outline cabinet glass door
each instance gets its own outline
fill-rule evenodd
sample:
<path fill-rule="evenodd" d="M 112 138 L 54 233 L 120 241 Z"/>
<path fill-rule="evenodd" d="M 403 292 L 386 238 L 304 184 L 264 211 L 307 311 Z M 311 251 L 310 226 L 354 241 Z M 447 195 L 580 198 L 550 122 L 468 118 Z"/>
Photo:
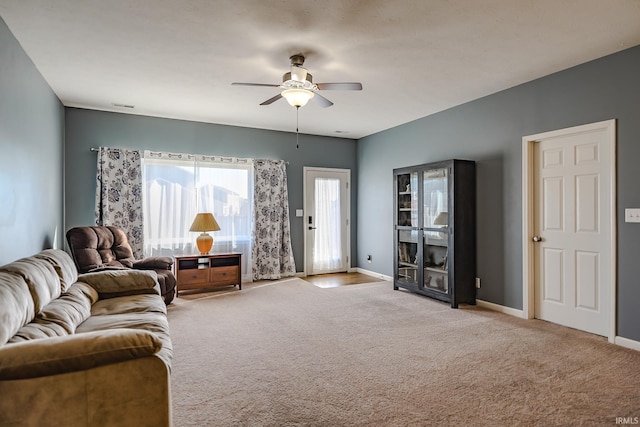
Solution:
<path fill-rule="evenodd" d="M 448 266 L 448 242 L 449 238 L 448 217 L 448 167 L 424 171 L 423 182 L 423 227 L 424 231 L 423 240 L 423 287 L 429 289 L 445 293 L 449 293 Z"/>
<path fill-rule="evenodd" d="M 446 228 L 448 225 L 448 168 L 430 170 L 424 172 L 423 187 L 423 227 L 428 228 Z M 432 232 L 432 236 L 438 236 L 438 232 Z"/>
<path fill-rule="evenodd" d="M 397 180 L 398 189 L 397 190 L 398 197 L 397 204 L 397 226 L 418 227 L 418 173 L 415 172 L 398 175 Z"/>
<path fill-rule="evenodd" d="M 398 263 L 397 280 L 413 284 L 417 284 L 419 279 L 418 274 L 418 240 L 420 236 L 418 230 L 397 230 L 398 236 Z"/>

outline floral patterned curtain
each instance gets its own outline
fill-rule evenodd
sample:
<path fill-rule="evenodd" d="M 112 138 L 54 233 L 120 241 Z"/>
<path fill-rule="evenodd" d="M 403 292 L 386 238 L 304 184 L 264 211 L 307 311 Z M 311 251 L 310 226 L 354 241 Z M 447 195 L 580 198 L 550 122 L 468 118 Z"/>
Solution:
<path fill-rule="evenodd" d="M 139 259 L 143 257 L 142 185 L 141 170 L 141 156 L 139 151 L 99 147 L 97 162 L 95 218 L 96 225 L 107 225 L 116 226 L 124 230 L 127 236 L 135 258 Z"/>
<path fill-rule="evenodd" d="M 269 279 L 275 279 L 295 275 L 296 269 L 291 245 L 288 198 L 286 169 L 284 160 L 254 160 L 254 238 L 252 250 L 254 280 Z"/>

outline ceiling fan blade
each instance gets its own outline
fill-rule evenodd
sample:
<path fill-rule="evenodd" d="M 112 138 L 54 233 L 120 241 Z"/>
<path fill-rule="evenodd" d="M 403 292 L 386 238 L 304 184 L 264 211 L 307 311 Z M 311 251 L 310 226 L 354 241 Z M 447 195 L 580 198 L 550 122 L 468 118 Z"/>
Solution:
<path fill-rule="evenodd" d="M 251 83 L 245 83 L 235 82 L 230 84 L 232 84 L 233 85 L 248 86 L 252 86 L 271 87 L 278 87 L 281 85 L 275 84 L 271 84 Z"/>
<path fill-rule="evenodd" d="M 316 91 L 311 99 L 311 101 L 315 102 L 315 103 L 324 108 L 331 107 L 329 106 L 335 105 L 330 101 L 318 93 Z"/>
<path fill-rule="evenodd" d="M 357 82 L 342 82 L 338 83 L 318 83 L 317 85 L 318 89 L 323 90 L 362 90 L 362 84 Z"/>
<path fill-rule="evenodd" d="M 260 105 L 269 105 L 274 102 L 282 98 L 282 95 L 280 94 L 278 94 L 273 97 L 261 103 Z"/>

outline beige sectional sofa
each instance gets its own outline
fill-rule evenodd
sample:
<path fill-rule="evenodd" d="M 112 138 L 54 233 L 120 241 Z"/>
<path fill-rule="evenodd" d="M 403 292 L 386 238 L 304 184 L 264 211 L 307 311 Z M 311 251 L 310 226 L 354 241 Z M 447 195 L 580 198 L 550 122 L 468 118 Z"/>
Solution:
<path fill-rule="evenodd" d="M 165 304 L 160 295 L 155 271 L 118 270 L 78 275 L 74 262 L 63 250 L 47 250 L 0 267 L 0 426 L 171 426 L 170 371 L 172 352 Z"/>

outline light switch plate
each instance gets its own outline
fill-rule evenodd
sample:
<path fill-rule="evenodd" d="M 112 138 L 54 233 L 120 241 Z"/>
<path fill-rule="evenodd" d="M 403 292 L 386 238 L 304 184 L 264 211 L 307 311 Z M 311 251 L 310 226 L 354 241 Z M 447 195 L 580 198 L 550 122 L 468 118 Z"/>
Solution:
<path fill-rule="evenodd" d="M 640 208 L 626 208 L 625 211 L 625 222 L 630 223 L 640 223 Z"/>
<path fill-rule="evenodd" d="M 296 209 L 296 217 L 303 217 L 303 209 Z"/>

